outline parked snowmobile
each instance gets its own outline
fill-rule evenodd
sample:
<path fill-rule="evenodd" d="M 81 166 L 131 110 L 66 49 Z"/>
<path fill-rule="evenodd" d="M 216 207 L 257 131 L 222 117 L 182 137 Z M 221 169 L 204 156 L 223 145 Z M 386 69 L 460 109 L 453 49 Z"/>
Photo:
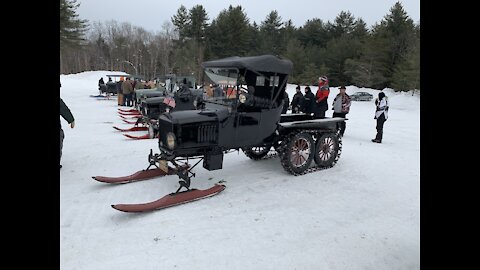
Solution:
<path fill-rule="evenodd" d="M 250 57 L 233 57 L 205 62 L 202 65 L 207 83 L 211 83 L 220 94 L 206 97 L 204 109 L 165 112 L 159 116 L 158 121 L 160 153 L 154 154 L 150 151 L 148 168 L 133 175 L 119 178 L 93 177 L 99 181 L 112 183 L 142 180 L 151 177 L 175 174 L 180 178 L 179 187 L 175 192 L 153 202 L 145 204 L 120 204 L 111 206 L 118 210 L 128 212 L 140 212 L 163 208 L 215 195 L 225 189 L 225 185 L 219 183 L 207 190 L 191 189 L 192 169 L 202 161 L 204 169 L 211 170 L 222 169 L 224 153 L 242 149 L 246 156 L 254 160 L 265 158 L 273 147 L 280 157 L 281 164 L 286 171 L 294 175 L 304 174 L 334 166 L 340 156 L 342 144 L 338 126 L 346 119 L 336 118 L 314 119 L 312 115 L 301 114 L 289 115 L 281 113 L 284 103 L 283 97 L 288 77 L 293 67 L 293 62 L 270 55 Z M 190 165 L 189 161 L 197 161 L 194 165 Z M 157 169 L 150 169 L 153 165 Z"/>
<path fill-rule="evenodd" d="M 163 87 L 162 91 L 154 91 L 160 94 L 152 96 L 153 92 L 137 91 L 137 112 L 129 112 L 131 113 L 120 112 L 122 119 L 127 123 L 134 123 L 135 125 L 132 129 L 137 130 L 139 125 L 145 126 L 148 131 L 148 134 L 136 137 L 125 133 L 124 136 L 135 139 L 151 139 L 157 137 L 158 131 L 158 118 L 160 114 L 167 111 L 196 110 L 203 107 L 203 88 L 195 89 L 190 86 L 195 85 L 195 78 L 192 76 L 177 76 L 170 74 L 167 79 L 168 84 Z M 180 89 L 178 89 L 176 78 L 185 79 L 185 86 L 180 82 Z M 132 116 L 129 120 L 124 116 Z M 135 120 L 132 118 L 138 118 Z"/>

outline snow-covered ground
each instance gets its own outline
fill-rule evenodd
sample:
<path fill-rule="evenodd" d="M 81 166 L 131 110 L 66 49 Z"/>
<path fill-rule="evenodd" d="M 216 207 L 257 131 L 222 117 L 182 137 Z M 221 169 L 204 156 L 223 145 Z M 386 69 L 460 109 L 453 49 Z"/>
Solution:
<path fill-rule="evenodd" d="M 117 113 L 116 100 L 98 100 L 88 96 L 98 94 L 97 85 L 99 77 L 122 72 L 94 71 L 60 76 L 61 84 L 60 95 L 71 110 L 75 118 L 76 126 L 72 129 L 61 119 L 65 137 L 60 175 L 61 195 L 60 229 L 61 239 L 61 269 L 143 269 L 264 269 L 420 269 L 420 96 L 384 90 L 390 101 L 389 118 L 384 127 L 383 144 L 377 144 L 370 141 L 375 136 L 374 103 L 354 101 L 348 118 L 341 157 L 333 168 L 301 176 L 293 176 L 285 172 L 276 158 L 253 162 L 242 153 L 233 152 L 224 156 L 223 170 L 207 171 L 201 165 L 196 167 L 192 187 L 204 189 L 221 180 L 225 181 L 226 189 L 216 196 L 195 202 L 148 213 L 134 214 L 116 211 L 109 205 L 119 203 L 136 203 L 154 200 L 176 190 L 178 186 L 178 176 L 170 176 L 122 185 L 109 185 L 94 181 L 91 175 L 122 176 L 146 168 L 148 151 L 158 152 L 157 140 L 130 140 L 111 127 L 132 127 L 122 122 Z M 347 94 L 362 91 L 370 92 L 376 97 L 379 90 L 347 86 Z M 332 86 L 329 101 L 330 106 L 339 89 Z M 295 85 L 288 84 L 288 91 L 291 99 L 295 91 Z M 142 136 L 145 132 L 130 132 Z"/>

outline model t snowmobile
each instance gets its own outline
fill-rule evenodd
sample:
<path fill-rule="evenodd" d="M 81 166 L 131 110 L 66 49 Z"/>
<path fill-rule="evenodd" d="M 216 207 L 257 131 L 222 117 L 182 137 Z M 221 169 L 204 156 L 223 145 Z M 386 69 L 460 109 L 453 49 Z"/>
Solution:
<path fill-rule="evenodd" d="M 206 83 L 214 85 L 221 94 L 205 98 L 205 108 L 201 110 L 190 110 L 162 113 L 158 118 L 159 140 L 159 153 L 154 154 L 150 149 L 149 164 L 147 169 L 125 177 L 92 177 L 98 181 L 112 183 L 122 183 L 136 181 L 158 176 L 175 174 L 180 178 L 179 187 L 176 191 L 156 201 L 144 204 L 120 204 L 111 206 L 118 210 L 128 212 L 140 212 L 163 208 L 200 199 L 217 194 L 226 188 L 223 184 L 217 184 L 206 190 L 191 189 L 192 169 L 203 160 L 203 167 L 208 170 L 222 169 L 223 157 L 226 152 L 242 149 L 246 156 L 254 160 L 264 158 L 273 148 L 280 157 L 281 164 L 286 171 L 294 175 L 299 175 L 331 167 L 336 163 L 340 156 L 342 144 L 338 130 L 343 118 L 314 119 L 312 115 L 293 115 L 281 114 L 284 94 L 288 77 L 293 67 L 293 62 L 270 55 L 249 57 L 232 57 L 203 63 Z"/>
<path fill-rule="evenodd" d="M 133 112 L 119 112 L 120 116 L 124 122 L 128 123 L 135 124 L 133 128 L 120 131 L 127 131 L 148 130 L 148 134 L 137 137 L 127 134 L 123 135 L 133 139 L 151 139 L 157 137 L 158 131 L 157 121 L 160 114 L 167 111 L 194 110 L 202 108 L 203 102 L 203 89 L 196 89 L 192 86 L 195 85 L 195 78 L 192 76 L 177 76 L 173 74 L 165 76 L 166 85 L 160 91 L 150 90 L 136 90 L 136 105 L 137 111 Z M 177 91 L 177 84 L 181 87 Z M 131 116 L 129 119 L 125 116 Z M 115 129 L 120 130 L 119 128 L 114 127 Z M 179 83 L 177 79 L 181 80 Z M 132 121 L 135 117 L 136 119 Z"/>

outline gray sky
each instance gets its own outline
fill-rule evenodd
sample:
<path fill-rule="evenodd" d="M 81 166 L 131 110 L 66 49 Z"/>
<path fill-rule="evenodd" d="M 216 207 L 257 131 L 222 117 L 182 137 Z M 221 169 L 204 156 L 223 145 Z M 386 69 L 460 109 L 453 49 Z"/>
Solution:
<path fill-rule="evenodd" d="M 86 19 L 90 22 L 98 21 L 102 23 L 111 20 L 115 20 L 120 23 L 127 22 L 153 32 L 160 31 L 163 23 L 170 20 L 182 3 L 188 10 L 196 5 L 202 5 L 208 14 L 209 22 L 230 5 L 234 6 L 241 5 L 251 23 L 254 21 L 260 24 L 272 10 L 277 10 L 283 21 L 290 19 L 296 27 L 302 26 L 308 19 L 318 18 L 325 22 L 333 22 L 336 16 L 342 11 L 348 11 L 356 18 L 362 18 L 369 27 L 380 21 L 388 14 L 390 9 L 398 0 L 275 0 L 240 0 L 234 1 L 212 0 L 204 1 L 198 0 L 84 0 L 76 0 L 80 5 L 76 12 L 81 19 Z M 417 24 L 420 20 L 420 0 L 400 0 L 408 16 Z"/>

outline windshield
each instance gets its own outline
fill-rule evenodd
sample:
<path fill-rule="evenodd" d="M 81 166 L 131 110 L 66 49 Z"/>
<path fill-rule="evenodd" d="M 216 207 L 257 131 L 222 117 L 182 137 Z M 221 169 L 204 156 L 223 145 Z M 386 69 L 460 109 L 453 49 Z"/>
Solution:
<path fill-rule="evenodd" d="M 205 101 L 226 104 L 226 103 L 231 104 L 237 97 L 236 91 L 237 87 L 239 71 L 235 68 L 207 68 L 204 70 L 205 84 L 205 93 L 204 97 Z"/>

